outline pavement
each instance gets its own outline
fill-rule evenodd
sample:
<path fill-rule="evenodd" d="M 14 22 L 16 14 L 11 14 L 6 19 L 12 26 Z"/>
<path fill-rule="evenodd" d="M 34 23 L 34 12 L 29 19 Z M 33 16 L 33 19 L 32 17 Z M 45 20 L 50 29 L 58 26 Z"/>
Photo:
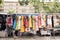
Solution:
<path fill-rule="evenodd" d="M 0 38 L 0 40 L 60 40 L 60 36 L 44 36 L 42 37 L 36 36 L 32 37 L 22 37 L 18 38 L 20 37 L 16 38 Z"/>

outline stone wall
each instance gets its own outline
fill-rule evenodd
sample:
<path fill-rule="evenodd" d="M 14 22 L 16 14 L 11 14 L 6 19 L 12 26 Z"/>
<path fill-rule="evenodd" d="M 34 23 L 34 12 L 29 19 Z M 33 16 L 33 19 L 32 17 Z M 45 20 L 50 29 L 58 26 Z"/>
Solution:
<path fill-rule="evenodd" d="M 11 2 L 5 1 L 4 4 L 4 12 L 9 12 L 9 10 L 15 10 L 15 13 L 34 13 L 34 7 L 32 5 L 22 6 L 18 4 L 20 3 L 16 2 Z"/>

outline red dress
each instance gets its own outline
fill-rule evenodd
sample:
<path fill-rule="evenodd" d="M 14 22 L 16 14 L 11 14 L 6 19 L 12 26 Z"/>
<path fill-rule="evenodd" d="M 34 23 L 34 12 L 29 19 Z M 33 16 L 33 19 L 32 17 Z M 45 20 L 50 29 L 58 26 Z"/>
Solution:
<path fill-rule="evenodd" d="M 12 26 L 13 22 L 12 19 L 13 21 L 12 17 L 8 17 L 7 20 L 7 24 L 9 27 Z"/>

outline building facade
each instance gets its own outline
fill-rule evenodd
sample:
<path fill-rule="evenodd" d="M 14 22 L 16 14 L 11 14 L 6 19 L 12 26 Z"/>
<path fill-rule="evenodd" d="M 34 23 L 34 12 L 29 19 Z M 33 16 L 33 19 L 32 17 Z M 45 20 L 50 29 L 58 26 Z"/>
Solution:
<path fill-rule="evenodd" d="M 4 8 L 3 12 L 10 13 L 8 12 L 15 13 L 34 13 L 34 7 L 32 5 L 22 6 L 20 5 L 18 1 L 4 1 L 4 5 L 3 10 Z"/>
<path fill-rule="evenodd" d="M 23 5 L 23 6 L 19 4 L 18 0 L 11 0 L 13 1 L 4 0 L 4 4 L 2 8 L 0 8 L 0 12 L 10 13 L 8 12 L 15 13 L 24 13 L 22 14 L 27 13 L 35 13 L 35 11 L 33 5 L 29 4 L 27 5 Z M 56 2 L 60 2 L 60 0 L 40 0 L 40 2 L 50 3 L 56 1 Z"/>
<path fill-rule="evenodd" d="M 8 11 L 13 12 L 14 10 L 14 13 L 17 13 L 17 10 L 18 2 L 13 1 L 15 2 L 11 1 L 13 2 L 9 1 L 4 1 L 4 12 L 10 12 Z"/>
<path fill-rule="evenodd" d="M 40 2 L 52 2 L 57 1 L 55 2 L 60 2 L 60 0 L 40 0 Z"/>

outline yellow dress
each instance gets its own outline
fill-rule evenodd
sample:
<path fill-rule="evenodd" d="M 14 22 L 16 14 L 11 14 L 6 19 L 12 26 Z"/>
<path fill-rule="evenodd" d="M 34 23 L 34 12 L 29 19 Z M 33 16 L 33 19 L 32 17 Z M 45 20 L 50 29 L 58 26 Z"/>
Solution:
<path fill-rule="evenodd" d="M 21 16 L 22 19 L 21 26 L 20 32 L 24 32 L 24 16 Z"/>
<path fill-rule="evenodd" d="M 21 16 L 17 16 L 16 21 L 17 21 L 16 30 L 19 30 L 20 29 L 20 25 L 21 21 L 20 22 Z"/>
<path fill-rule="evenodd" d="M 31 29 L 32 25 L 32 20 L 30 15 L 29 17 L 29 26 Z"/>
<path fill-rule="evenodd" d="M 43 16 L 44 28 L 46 28 L 46 15 L 43 15 Z"/>
<path fill-rule="evenodd" d="M 18 15 L 16 18 L 16 30 L 18 30 Z"/>
<path fill-rule="evenodd" d="M 37 29 L 36 28 L 36 23 L 35 16 L 33 16 L 33 30 Z"/>

